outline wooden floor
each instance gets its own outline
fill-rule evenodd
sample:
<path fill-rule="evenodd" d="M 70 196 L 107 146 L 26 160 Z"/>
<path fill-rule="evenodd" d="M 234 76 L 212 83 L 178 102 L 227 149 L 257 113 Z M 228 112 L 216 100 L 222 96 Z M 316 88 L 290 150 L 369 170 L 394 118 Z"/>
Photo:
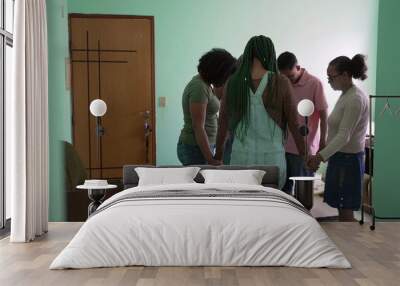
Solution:
<path fill-rule="evenodd" d="M 385 286 L 400 285 L 400 222 L 394 222 L 378 223 L 375 232 L 370 231 L 367 225 L 361 226 L 357 223 L 342 223 L 332 222 L 322 224 L 324 229 L 343 252 L 352 264 L 353 268 L 348 270 L 328 269 L 311 269 L 280 267 L 135 267 L 109 268 L 82 270 L 48 270 L 49 264 L 73 236 L 80 227 L 82 223 L 50 223 L 49 233 L 43 237 L 31 243 L 25 244 L 10 244 L 7 238 L 0 241 L 0 286 L 35 285 L 69 286 L 82 285 L 138 285 L 142 286 L 165 285 L 169 286 L 190 285 L 225 285 L 229 286 L 240 285 L 258 286 L 265 285 L 347 285 L 380 285 Z"/>

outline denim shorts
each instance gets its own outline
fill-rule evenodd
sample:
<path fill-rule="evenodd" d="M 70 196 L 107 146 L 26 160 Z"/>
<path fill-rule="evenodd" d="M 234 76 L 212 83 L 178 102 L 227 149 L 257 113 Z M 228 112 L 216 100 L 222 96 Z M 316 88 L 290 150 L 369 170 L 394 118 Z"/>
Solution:
<path fill-rule="evenodd" d="M 356 154 L 338 152 L 329 158 L 327 167 L 324 197 L 324 201 L 333 208 L 359 210 L 361 203 L 361 199 L 364 170 L 364 152 L 354 153 Z"/>
<path fill-rule="evenodd" d="M 206 165 L 207 161 L 204 157 L 198 145 L 183 144 L 180 140 L 177 145 L 177 155 L 179 160 L 184 166 L 191 165 Z M 214 154 L 215 150 L 215 144 L 211 144 L 210 147 L 211 153 Z"/>

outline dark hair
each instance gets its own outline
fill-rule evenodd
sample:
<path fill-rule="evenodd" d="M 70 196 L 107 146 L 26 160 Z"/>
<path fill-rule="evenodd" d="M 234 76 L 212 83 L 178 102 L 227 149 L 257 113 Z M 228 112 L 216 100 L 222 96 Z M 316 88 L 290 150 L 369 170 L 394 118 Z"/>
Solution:
<path fill-rule="evenodd" d="M 283 53 L 278 57 L 277 62 L 279 70 L 292 69 L 298 62 L 296 56 L 292 53 L 287 51 Z"/>
<path fill-rule="evenodd" d="M 237 60 L 230 53 L 224 49 L 215 48 L 204 54 L 199 60 L 199 63 L 197 68 L 199 73 L 204 81 L 208 84 L 212 84 L 216 86 L 220 86 L 224 84 L 230 75 L 235 72 L 236 68 L 236 64 Z"/>
<path fill-rule="evenodd" d="M 334 66 L 336 70 L 338 73 L 342 73 L 346 72 L 350 75 L 349 76 L 355 79 L 365 80 L 367 77 L 367 66 L 365 61 L 366 59 L 365 55 L 357 54 L 351 59 L 346 56 L 340 56 L 332 60 L 329 64 L 330 65 Z"/>

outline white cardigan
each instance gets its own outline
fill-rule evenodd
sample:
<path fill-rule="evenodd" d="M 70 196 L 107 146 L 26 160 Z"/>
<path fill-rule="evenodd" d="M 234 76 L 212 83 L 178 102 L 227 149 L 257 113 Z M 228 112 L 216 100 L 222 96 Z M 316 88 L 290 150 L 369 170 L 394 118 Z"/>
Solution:
<path fill-rule="evenodd" d="M 353 85 L 351 88 L 341 95 L 328 119 L 328 135 L 327 144 L 325 148 L 319 152 L 325 162 L 327 159 L 337 152 L 350 153 L 358 153 L 364 150 L 365 146 L 365 138 L 367 130 L 369 115 L 369 102 L 367 96 L 357 87 Z"/>

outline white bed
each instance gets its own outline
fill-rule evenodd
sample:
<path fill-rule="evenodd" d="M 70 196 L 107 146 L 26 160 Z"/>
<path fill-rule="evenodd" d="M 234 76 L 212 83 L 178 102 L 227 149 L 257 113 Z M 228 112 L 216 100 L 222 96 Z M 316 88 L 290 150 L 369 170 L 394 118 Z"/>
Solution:
<path fill-rule="evenodd" d="M 96 214 L 87 220 L 73 239 L 51 264 L 50 269 L 108 267 L 135 265 L 156 266 L 277 266 L 351 268 L 350 263 L 327 235 L 314 218 L 294 205 L 283 201 L 298 202 L 293 198 L 276 189 L 260 186 L 232 184 L 203 184 L 193 183 L 158 186 L 148 186 L 131 188 L 117 194 L 103 203 Z M 238 192 L 251 194 L 254 190 L 268 193 L 273 199 L 268 199 L 233 195 L 225 197 L 211 196 L 192 197 L 182 196 L 131 199 L 121 200 L 132 195 L 143 194 L 147 191 L 163 192 L 173 190 L 204 193 L 211 192 Z"/>

